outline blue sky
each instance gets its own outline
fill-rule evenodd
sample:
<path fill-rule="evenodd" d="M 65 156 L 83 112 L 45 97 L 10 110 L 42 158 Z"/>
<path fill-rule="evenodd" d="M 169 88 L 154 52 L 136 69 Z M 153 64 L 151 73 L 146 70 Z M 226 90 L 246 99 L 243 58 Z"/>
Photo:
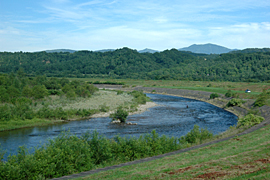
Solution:
<path fill-rule="evenodd" d="M 25 51 L 29 52 L 53 49 L 94 50 L 107 49 L 113 49 L 127 47 L 140 50 L 146 48 L 161 50 L 186 47 L 193 44 L 197 44 L 212 43 L 224 46 L 232 49 L 236 48 L 241 49 L 255 47 L 259 48 L 270 47 L 270 1 L 266 0 L 192 0 L 187 1 L 181 0 L 138 0 L 134 1 L 126 0 L 26 0 L 0 0 L 0 51 Z"/>

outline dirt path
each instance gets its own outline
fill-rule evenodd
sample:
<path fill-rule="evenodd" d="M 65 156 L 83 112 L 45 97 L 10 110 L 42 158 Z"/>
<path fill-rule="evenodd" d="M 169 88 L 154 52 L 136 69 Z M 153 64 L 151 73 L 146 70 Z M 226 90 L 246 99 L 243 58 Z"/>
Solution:
<path fill-rule="evenodd" d="M 198 145 L 188 148 L 179 150 L 172 152 L 151 157 L 125 163 L 108 167 L 88 171 L 76 174 L 66 176 L 58 178 L 53 179 L 55 180 L 66 179 L 70 179 L 82 177 L 92 174 L 114 169 L 126 166 L 142 163 L 154 160 L 168 156 L 186 152 L 192 150 L 204 147 L 209 145 L 228 140 L 236 136 L 239 136 L 247 134 L 257 130 L 269 124 L 270 124 L 270 117 L 269 113 L 270 111 L 270 107 L 266 106 L 264 106 L 259 109 L 263 114 L 265 121 L 244 131 L 244 132 L 228 137 L 221 139 L 216 140 L 206 143 Z M 174 89 L 156 88 L 141 87 L 137 87 L 133 89 L 136 90 L 142 90 L 146 92 L 151 92 L 155 89 L 156 93 L 163 94 L 167 94 L 190 98 L 205 101 L 209 100 L 210 92 L 195 91 L 189 90 Z"/>

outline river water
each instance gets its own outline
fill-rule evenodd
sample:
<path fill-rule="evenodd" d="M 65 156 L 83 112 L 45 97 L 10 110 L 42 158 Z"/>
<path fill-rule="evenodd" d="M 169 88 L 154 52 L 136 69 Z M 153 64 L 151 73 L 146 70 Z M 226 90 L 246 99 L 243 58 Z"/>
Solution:
<path fill-rule="evenodd" d="M 37 127 L 14 130 L 12 131 L 0 132 L 0 142 L 2 149 L 7 151 L 3 159 L 6 160 L 9 154 L 16 154 L 18 147 L 24 145 L 28 148 L 32 148 L 30 152 L 34 151 L 33 147 L 39 146 L 45 143 L 50 139 L 52 139 L 59 135 L 63 130 L 68 130 L 73 134 L 80 135 L 88 131 L 92 132 L 95 130 L 101 134 L 110 138 L 116 135 L 125 136 L 134 136 L 138 137 L 142 134 L 149 133 L 155 129 L 158 134 L 161 135 L 180 137 L 188 133 L 192 129 L 195 124 L 207 129 L 216 134 L 226 131 L 231 126 L 236 125 L 237 121 L 237 116 L 220 108 L 204 102 L 190 99 L 166 95 L 150 94 L 146 94 L 156 103 L 160 105 L 142 113 L 129 116 L 127 120 L 129 122 L 137 123 L 137 125 L 124 125 L 110 124 L 111 119 L 107 117 L 105 118 L 95 118 L 52 125 L 41 127 Z"/>

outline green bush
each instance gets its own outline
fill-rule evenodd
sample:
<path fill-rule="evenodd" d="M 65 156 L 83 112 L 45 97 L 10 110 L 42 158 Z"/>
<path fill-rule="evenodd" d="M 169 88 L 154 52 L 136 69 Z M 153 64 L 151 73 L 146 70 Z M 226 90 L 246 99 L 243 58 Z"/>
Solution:
<path fill-rule="evenodd" d="M 254 103 L 254 107 L 261 107 L 265 105 L 266 105 L 266 103 L 270 96 L 269 95 L 266 91 L 263 91 L 263 93 L 261 93 Z"/>
<path fill-rule="evenodd" d="M 76 97 L 76 94 L 74 90 L 72 89 L 71 89 L 67 91 L 66 96 L 67 98 L 71 99 Z"/>
<path fill-rule="evenodd" d="M 237 93 L 235 93 L 230 90 L 229 90 L 225 93 L 225 97 L 236 97 L 237 95 Z"/>
<path fill-rule="evenodd" d="M 146 104 L 146 102 L 150 100 L 149 99 L 142 91 L 133 91 L 129 93 L 134 97 L 134 101 L 139 104 Z"/>
<path fill-rule="evenodd" d="M 110 115 L 110 117 L 114 120 L 118 119 L 122 122 L 120 123 L 125 123 L 128 115 L 128 112 L 125 110 L 124 110 L 122 106 L 119 106 L 116 111 L 116 112 Z"/>
<path fill-rule="evenodd" d="M 251 114 L 249 114 L 244 117 L 239 119 L 238 122 L 237 127 L 248 126 L 253 126 L 260 123 L 265 120 L 263 117 L 257 115 Z"/>
<path fill-rule="evenodd" d="M 206 129 L 201 128 L 201 130 L 198 125 L 194 125 L 194 128 L 189 132 L 187 134 L 184 139 L 187 142 L 192 144 L 201 142 L 205 140 L 213 137 L 213 134 Z"/>
<path fill-rule="evenodd" d="M 37 179 L 50 179 L 76 173 L 98 168 L 104 166 L 125 162 L 156 155 L 167 153 L 181 148 L 185 148 L 187 143 L 196 143 L 212 137 L 212 134 L 207 131 L 202 129 L 200 130 L 198 126 L 194 126 L 193 130 L 185 136 L 181 137 L 181 139 L 173 137 L 159 136 L 154 129 L 150 134 L 141 135 L 139 138 L 131 137 L 125 137 L 115 136 L 112 140 L 98 134 L 95 130 L 93 133 L 88 132 L 78 137 L 67 132 L 63 132 L 57 137 L 40 147 L 36 147 L 33 154 L 29 154 L 27 149 L 24 146 L 19 148 L 17 155 L 9 156 L 6 162 L 1 161 L 3 158 L 4 153 L 0 150 L 0 179 L 28 179 L 32 180 Z"/>
<path fill-rule="evenodd" d="M 240 99 L 232 98 L 234 99 L 232 99 L 227 103 L 227 107 L 238 106 L 242 105 L 241 104 L 245 102 L 246 101 L 244 101 Z"/>
<path fill-rule="evenodd" d="M 41 99 L 48 95 L 48 91 L 44 85 L 37 85 L 33 87 L 32 94 L 35 100 L 36 99 Z"/>
<path fill-rule="evenodd" d="M 219 97 L 219 94 L 215 93 L 213 93 L 210 95 L 210 99 L 214 99 Z"/>

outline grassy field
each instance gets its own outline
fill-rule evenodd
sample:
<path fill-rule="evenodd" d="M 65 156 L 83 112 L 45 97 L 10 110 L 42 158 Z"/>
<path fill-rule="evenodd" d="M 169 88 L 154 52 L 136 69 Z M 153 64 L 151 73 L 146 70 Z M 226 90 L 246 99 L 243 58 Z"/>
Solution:
<path fill-rule="evenodd" d="M 70 109 L 99 109 L 101 105 L 105 105 L 107 106 L 112 110 L 116 109 L 119 106 L 124 106 L 128 104 L 131 104 L 132 102 L 133 97 L 132 96 L 125 93 L 118 95 L 117 96 L 117 92 L 113 91 L 104 90 L 100 90 L 93 95 L 89 98 L 86 98 L 78 97 L 74 99 L 70 99 L 65 97 L 66 96 L 51 96 L 44 99 L 38 103 L 36 107 L 32 107 L 36 109 L 37 109 L 41 108 L 44 104 L 49 106 L 49 108 L 56 108 L 61 107 L 65 110 Z"/>
<path fill-rule="evenodd" d="M 160 159 L 144 163 L 124 167 L 95 174 L 82 178 L 78 178 L 78 180 L 94 179 L 238 179 L 270 179 L 270 124 L 252 133 L 238 137 L 222 142 L 184 153 L 165 157 Z"/>
<path fill-rule="evenodd" d="M 93 82 L 98 81 L 103 82 L 107 81 L 114 82 L 122 82 L 126 85 L 130 87 L 138 86 L 153 87 L 174 88 L 184 89 L 195 90 L 211 92 L 215 92 L 219 93 L 224 94 L 229 90 L 231 90 L 234 92 L 242 94 L 250 98 L 254 98 L 265 89 L 266 90 L 270 89 L 270 83 L 260 83 L 238 82 L 223 82 L 201 81 L 188 81 L 166 80 L 144 80 L 122 79 L 101 79 L 81 78 L 75 78 L 73 79 L 82 80 L 88 82 Z M 252 91 L 251 93 L 247 93 L 243 92 L 247 89 L 248 89 Z"/>
<path fill-rule="evenodd" d="M 106 106 L 108 111 L 111 110 L 115 110 L 119 106 L 129 106 L 134 102 L 132 101 L 133 97 L 125 93 L 119 95 L 114 91 L 108 91 L 100 90 L 93 95 L 89 98 L 80 98 L 80 97 L 73 99 L 69 99 L 64 96 L 50 96 L 38 101 L 31 106 L 36 112 L 45 105 L 51 109 L 55 109 L 59 107 L 63 108 L 63 110 L 76 109 L 91 109 L 99 111 L 102 106 Z M 28 127 L 41 126 L 57 123 L 62 122 L 59 120 L 54 120 L 35 118 L 30 120 L 16 120 L 4 121 L 0 123 L 0 131 L 10 130 Z M 75 116 L 68 119 L 81 119 Z"/>

